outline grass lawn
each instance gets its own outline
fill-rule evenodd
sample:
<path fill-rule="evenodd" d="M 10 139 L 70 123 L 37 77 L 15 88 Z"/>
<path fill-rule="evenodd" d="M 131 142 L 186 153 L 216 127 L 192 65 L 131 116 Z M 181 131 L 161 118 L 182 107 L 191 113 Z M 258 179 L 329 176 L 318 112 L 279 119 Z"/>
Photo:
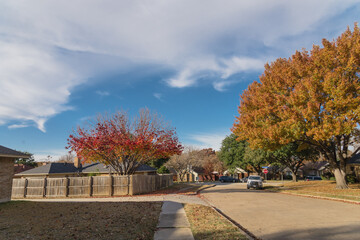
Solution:
<path fill-rule="evenodd" d="M 271 191 L 275 191 L 291 193 L 299 194 L 304 195 L 308 195 L 334 198 L 348 200 L 356 201 L 360 202 L 360 184 L 353 184 L 349 185 L 350 189 L 335 189 L 336 184 L 335 181 L 301 181 L 297 182 L 287 182 L 280 186 L 268 186 L 264 188 Z"/>
<path fill-rule="evenodd" d="M 191 226 L 191 229 L 196 240 L 205 240 L 216 239 L 225 240 L 232 239 L 236 240 L 240 239 L 243 240 L 247 239 L 238 228 L 234 226 L 226 219 L 214 210 L 212 208 L 201 205 L 185 204 L 184 208 Z"/>
<path fill-rule="evenodd" d="M 68 202 L 38 202 L 14 201 L 0 204 L 0 239 L 37 239 L 41 240 L 46 239 L 111 239 L 153 239 L 162 205 L 162 202 L 121 202 L 117 203 L 105 202 L 78 202 L 74 203 Z"/>

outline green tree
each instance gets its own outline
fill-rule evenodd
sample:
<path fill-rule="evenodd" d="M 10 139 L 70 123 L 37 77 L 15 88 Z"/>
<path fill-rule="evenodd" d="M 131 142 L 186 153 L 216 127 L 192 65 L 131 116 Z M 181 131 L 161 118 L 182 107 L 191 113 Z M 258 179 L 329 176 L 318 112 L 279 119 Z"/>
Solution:
<path fill-rule="evenodd" d="M 15 164 L 21 164 L 29 166 L 36 167 L 37 165 L 37 163 L 36 163 L 32 153 L 31 153 L 24 151 L 19 151 L 22 152 L 24 154 L 30 156 L 27 158 L 19 158 L 15 159 Z"/>
<path fill-rule="evenodd" d="M 244 156 L 244 162 L 243 164 L 250 166 L 251 166 L 252 170 L 259 174 L 262 172 L 262 167 L 266 165 L 267 165 L 268 161 L 270 157 L 270 153 L 267 151 L 260 149 L 253 149 L 249 146 L 246 146 Z"/>
<path fill-rule="evenodd" d="M 160 159 L 150 160 L 152 161 L 148 162 L 148 165 L 154 168 L 159 169 L 171 158 L 158 158 Z"/>
<path fill-rule="evenodd" d="M 294 182 L 298 181 L 297 180 L 297 173 L 300 167 L 304 165 L 304 160 L 317 160 L 319 156 L 319 152 L 315 148 L 311 146 L 294 142 L 295 143 L 290 143 L 282 147 L 281 148 L 270 153 L 269 161 L 270 163 L 286 167 L 288 167 L 292 173 L 292 177 Z"/>
<path fill-rule="evenodd" d="M 229 134 L 231 135 L 224 137 L 226 138 L 222 141 L 222 145 L 220 150 L 218 154 L 219 159 L 223 162 L 225 166 L 231 169 L 235 169 L 237 167 L 243 168 L 244 170 L 247 168 L 247 164 L 244 161 L 244 155 L 247 144 L 247 142 L 245 141 L 237 141 L 237 136 L 234 134 Z"/>

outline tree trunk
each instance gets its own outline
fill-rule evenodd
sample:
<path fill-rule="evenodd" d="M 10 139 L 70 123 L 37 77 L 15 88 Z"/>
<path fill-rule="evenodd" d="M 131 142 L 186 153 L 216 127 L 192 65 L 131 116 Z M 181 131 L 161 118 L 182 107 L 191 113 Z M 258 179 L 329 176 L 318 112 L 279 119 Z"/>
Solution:
<path fill-rule="evenodd" d="M 339 189 L 345 189 L 349 188 L 346 182 L 345 175 L 346 177 L 345 171 L 344 171 L 339 168 L 335 168 L 334 171 L 334 173 L 336 181 L 336 188 Z"/>
<path fill-rule="evenodd" d="M 291 171 L 292 175 L 292 180 L 293 182 L 297 182 L 297 176 L 295 172 L 293 171 Z"/>

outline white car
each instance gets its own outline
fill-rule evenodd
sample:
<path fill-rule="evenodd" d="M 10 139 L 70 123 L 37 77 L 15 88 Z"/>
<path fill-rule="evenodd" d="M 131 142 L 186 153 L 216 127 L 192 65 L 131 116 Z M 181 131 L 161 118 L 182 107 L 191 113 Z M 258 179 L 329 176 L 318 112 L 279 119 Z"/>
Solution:
<path fill-rule="evenodd" d="M 262 180 L 260 176 L 249 176 L 248 180 L 247 181 L 247 189 L 253 188 L 260 189 L 258 188 L 262 189 L 263 188 L 263 184 Z"/>

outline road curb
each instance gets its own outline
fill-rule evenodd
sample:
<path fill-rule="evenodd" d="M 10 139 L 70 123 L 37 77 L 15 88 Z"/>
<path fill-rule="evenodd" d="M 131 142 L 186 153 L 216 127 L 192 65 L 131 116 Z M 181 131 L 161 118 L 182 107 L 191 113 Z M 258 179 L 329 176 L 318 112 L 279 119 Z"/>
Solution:
<path fill-rule="evenodd" d="M 273 192 L 276 193 L 285 194 L 289 195 L 298 196 L 309 198 L 319 199 L 326 200 L 341 202 L 346 203 L 358 205 L 360 205 L 360 202 L 349 200 L 344 199 L 340 199 L 328 197 L 317 196 L 304 194 L 300 194 L 284 192 Z M 272 191 L 267 191 L 270 192 Z"/>
<path fill-rule="evenodd" d="M 200 190 L 198 192 L 199 197 L 208 203 L 208 205 L 212 208 L 219 214 L 229 221 L 232 225 L 236 227 L 250 240 L 262 240 L 262 239 L 257 237 L 247 229 L 234 220 L 228 216 L 215 206 L 204 196 L 200 194 L 201 191 L 212 187 L 216 186 L 216 184 L 213 185 L 208 187 Z"/>

